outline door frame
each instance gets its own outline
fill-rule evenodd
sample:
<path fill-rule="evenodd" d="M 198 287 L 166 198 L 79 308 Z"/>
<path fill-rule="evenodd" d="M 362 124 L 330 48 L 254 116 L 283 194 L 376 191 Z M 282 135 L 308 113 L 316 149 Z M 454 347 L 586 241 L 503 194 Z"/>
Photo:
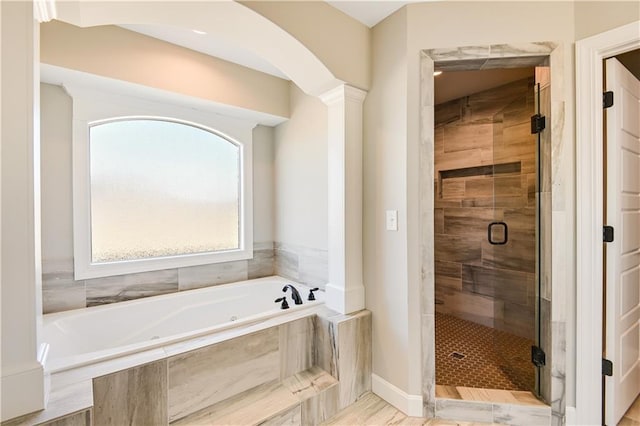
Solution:
<path fill-rule="evenodd" d="M 483 62 L 496 59 L 507 60 L 514 66 L 523 66 L 523 61 L 531 60 L 532 65 L 544 57 L 550 66 L 552 95 L 551 109 L 547 121 L 552 146 L 561 148 L 571 142 L 563 137 L 570 125 L 565 119 L 565 105 L 569 105 L 569 100 L 566 96 L 564 72 L 566 64 L 566 44 L 559 42 L 544 41 L 525 43 L 509 43 L 509 52 L 504 52 L 504 44 L 450 47 L 444 48 L 426 48 L 421 50 L 420 67 L 421 88 L 420 99 L 419 188 L 418 194 L 419 204 L 421 256 L 420 307 L 421 311 L 422 381 L 423 417 L 437 417 L 461 420 L 460 410 L 482 410 L 492 412 L 492 403 L 460 400 L 455 402 L 455 410 L 435 395 L 435 287 L 434 238 L 433 228 L 434 218 L 434 149 L 433 145 L 434 131 L 434 67 L 445 68 L 447 60 L 455 68 L 458 62 L 467 70 L 480 68 Z M 564 315 L 567 268 L 552 268 L 552 263 L 558 263 L 553 257 L 545 269 L 546 279 L 543 286 L 545 293 L 546 316 L 540 319 L 543 326 L 547 363 L 542 372 L 544 379 L 540 390 L 545 400 L 549 402 L 554 424 L 562 421 L 565 414 L 564 396 L 566 363 L 565 354 L 566 331 Z M 543 238 L 559 257 L 573 246 L 562 241 L 573 241 L 573 224 L 566 226 L 564 208 L 559 208 L 562 217 L 552 223 L 552 194 L 549 190 L 547 203 L 549 215 L 549 233 Z M 550 168 L 557 180 L 568 180 L 565 176 L 557 177 L 565 172 L 573 176 L 565 167 L 553 167 L 554 161 L 563 165 L 570 161 L 566 152 L 560 149 L 556 156 L 555 150 L 551 153 Z M 510 415 L 527 416 L 529 407 L 508 403 Z M 553 300 L 557 301 L 555 310 L 551 309 Z"/>
<path fill-rule="evenodd" d="M 640 20 L 627 25 L 580 40 L 576 42 L 576 245 L 577 252 L 576 269 L 576 403 L 575 424 L 593 424 L 594 419 L 600 419 L 602 406 L 602 384 L 601 367 L 602 351 L 603 297 L 603 244 L 602 239 L 603 213 L 603 131 L 604 133 L 602 106 L 603 80 L 603 59 L 632 50 L 640 48 L 640 35 L 638 28 Z"/>

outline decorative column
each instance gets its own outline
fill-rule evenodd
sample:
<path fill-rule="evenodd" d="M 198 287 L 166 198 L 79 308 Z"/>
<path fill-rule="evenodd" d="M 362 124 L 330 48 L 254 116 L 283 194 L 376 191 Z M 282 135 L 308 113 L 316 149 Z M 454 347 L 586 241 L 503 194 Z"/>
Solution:
<path fill-rule="evenodd" d="M 2 146 L 1 169 L 1 284 L 2 288 L 1 307 L 1 364 L 0 368 L 1 404 L 1 422 L 45 407 L 45 378 L 43 364 L 47 348 L 38 348 L 38 329 L 42 317 L 41 294 L 40 228 L 39 74 L 39 27 L 34 18 L 34 3 L 30 1 L 6 2 L 2 0 L 0 4 L 1 62 L 1 134 Z"/>
<path fill-rule="evenodd" d="M 326 303 L 328 307 L 341 313 L 350 313 L 363 309 L 365 305 L 363 279 L 362 228 L 363 198 L 362 132 L 363 124 L 362 104 L 366 95 L 365 91 L 343 84 L 323 94 L 319 97 L 328 107 L 328 270 L 329 281 L 326 287 Z"/>

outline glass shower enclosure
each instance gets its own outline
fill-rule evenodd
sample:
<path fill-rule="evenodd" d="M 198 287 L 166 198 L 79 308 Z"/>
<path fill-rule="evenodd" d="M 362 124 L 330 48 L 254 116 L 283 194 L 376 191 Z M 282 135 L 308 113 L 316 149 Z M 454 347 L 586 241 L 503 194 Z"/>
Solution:
<path fill-rule="evenodd" d="M 541 323 L 542 264 L 545 260 L 541 250 L 542 246 L 540 238 L 543 233 L 542 200 L 545 157 L 549 150 L 543 148 L 543 134 L 546 126 L 542 103 L 548 101 L 549 84 L 538 80 L 549 76 L 543 67 L 536 68 L 536 79 L 531 80 L 526 95 L 517 98 L 494 116 L 493 161 L 493 220 L 488 224 L 483 263 L 495 271 L 493 286 L 496 299 L 494 306 L 494 347 L 501 370 L 521 389 L 540 395 L 541 380 L 540 369 L 546 364 Z"/>

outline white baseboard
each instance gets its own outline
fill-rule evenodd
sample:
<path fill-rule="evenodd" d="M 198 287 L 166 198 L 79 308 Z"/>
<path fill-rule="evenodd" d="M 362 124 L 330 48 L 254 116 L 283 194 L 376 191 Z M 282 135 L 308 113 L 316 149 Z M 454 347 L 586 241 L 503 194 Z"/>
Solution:
<path fill-rule="evenodd" d="M 372 374 L 372 392 L 374 393 L 407 415 L 414 417 L 423 417 L 423 400 L 421 395 L 411 395 L 407 393 L 390 383 L 375 374 Z"/>

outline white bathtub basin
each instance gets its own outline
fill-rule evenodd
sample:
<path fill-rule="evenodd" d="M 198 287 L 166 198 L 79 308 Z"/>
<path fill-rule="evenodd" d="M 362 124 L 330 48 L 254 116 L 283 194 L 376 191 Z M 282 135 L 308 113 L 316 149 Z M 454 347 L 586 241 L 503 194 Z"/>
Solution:
<path fill-rule="evenodd" d="M 324 303 L 324 291 L 315 292 L 317 301 L 307 301 L 309 287 L 277 276 L 252 280 L 118 303 L 64 312 L 44 315 L 43 320 L 43 341 L 50 345 L 46 370 L 53 373 L 145 350 L 259 321 L 297 310 L 307 309 Z M 303 300 L 303 305 L 294 305 L 289 289 L 286 294 L 290 309 L 280 310 L 280 303 L 274 303 L 275 299 L 283 296 L 282 287 L 287 284 L 292 284 L 298 289 Z"/>

